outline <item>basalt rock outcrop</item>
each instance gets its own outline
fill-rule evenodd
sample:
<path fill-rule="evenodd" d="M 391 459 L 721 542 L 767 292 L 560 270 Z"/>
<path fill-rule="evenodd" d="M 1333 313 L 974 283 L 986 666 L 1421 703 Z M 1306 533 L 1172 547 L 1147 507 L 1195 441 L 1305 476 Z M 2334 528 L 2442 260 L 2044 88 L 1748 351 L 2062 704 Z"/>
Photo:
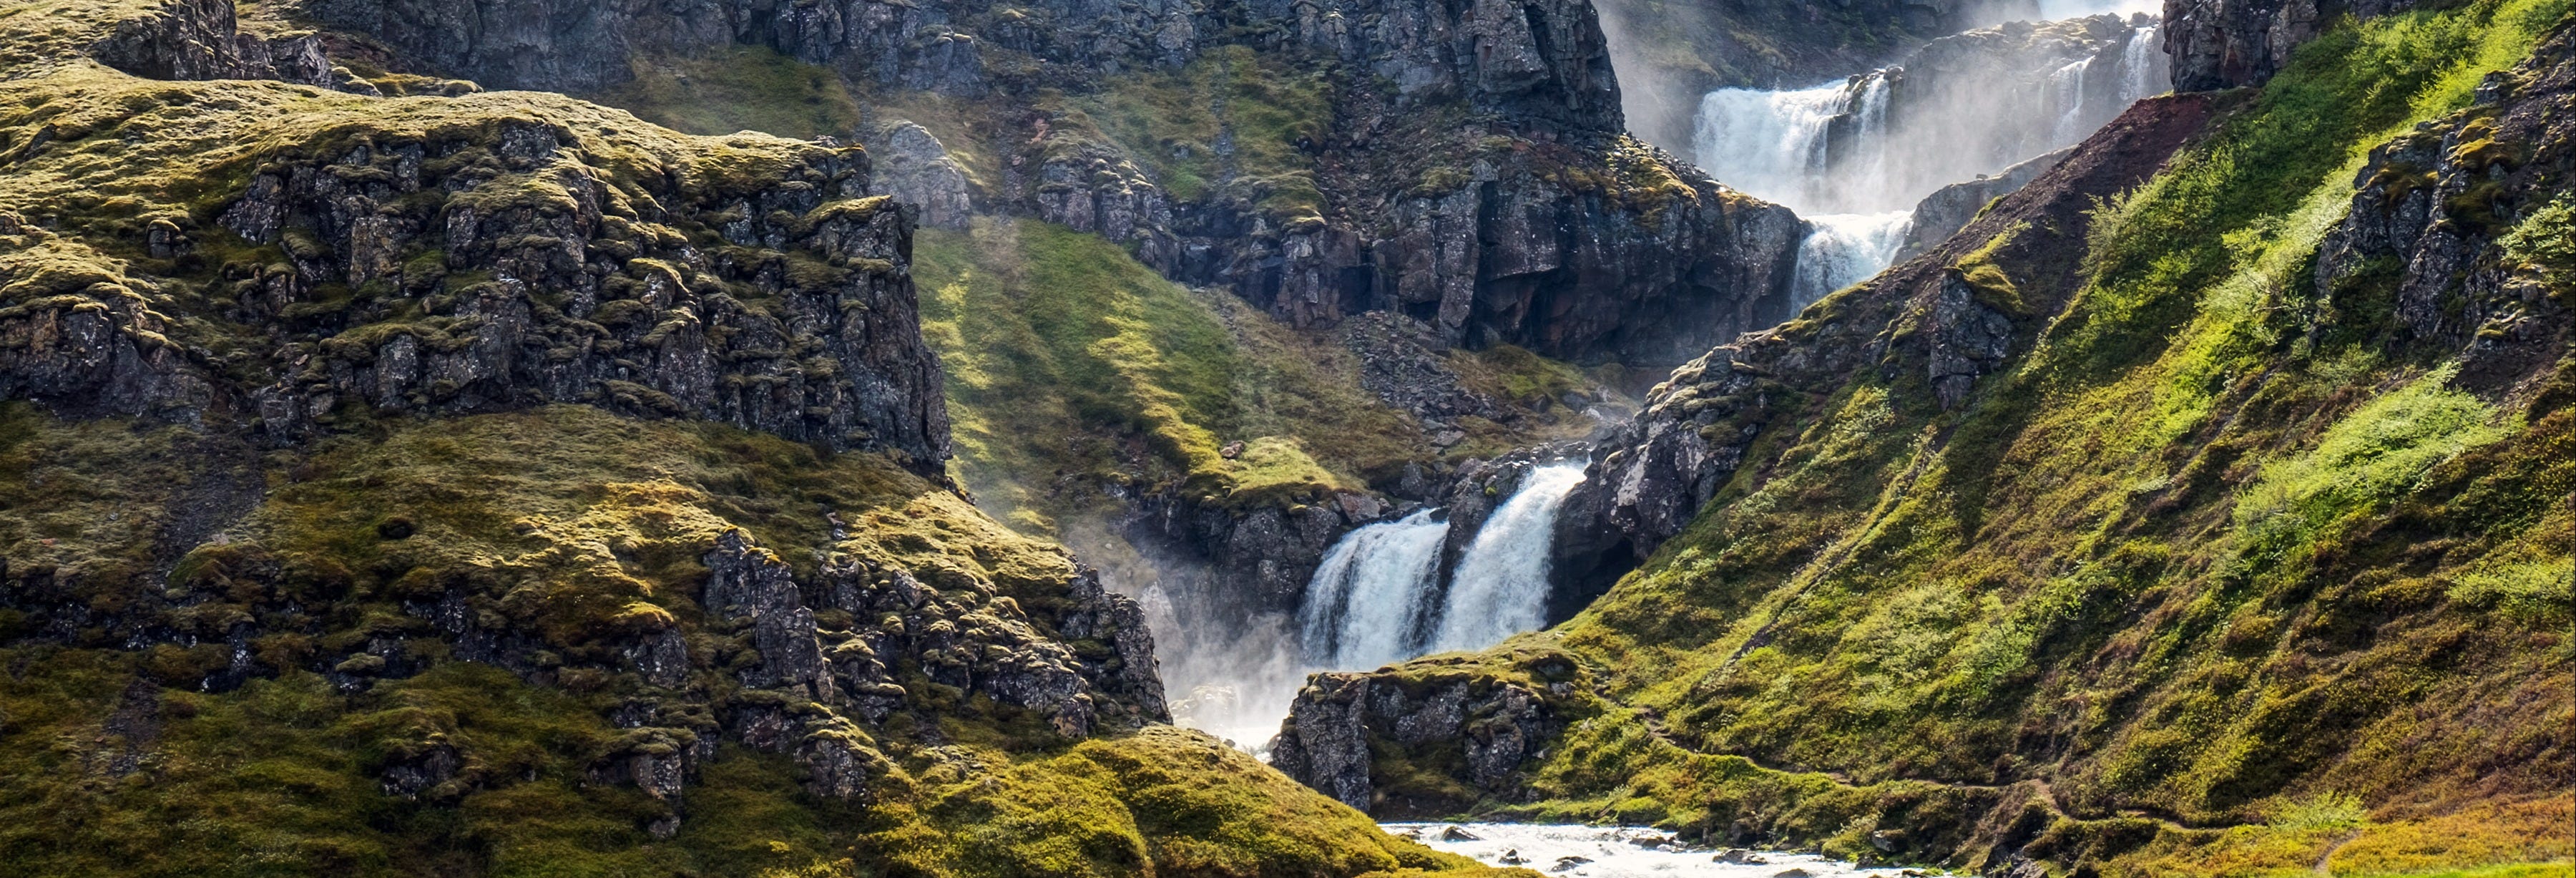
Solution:
<path fill-rule="evenodd" d="M 514 97 L 478 106 L 479 97 L 439 101 L 422 130 L 389 126 L 288 142 L 238 164 L 236 188 L 154 216 L 129 243 L 140 261 L 123 271 L 81 241 L 10 219 L 19 248 L 0 262 L 18 304 L 0 324 L 11 345 L 0 389 L 66 413 L 141 415 L 180 422 L 239 421 L 273 444 L 307 440 L 353 402 L 382 413 L 453 414 L 582 401 L 636 416 L 705 418 L 838 448 L 889 451 L 931 472 L 946 455 L 947 435 L 938 360 L 921 342 L 907 260 L 912 219 L 889 199 L 867 197 L 868 159 L 861 150 L 740 141 L 735 165 L 638 150 L 572 114 L 529 114 Z M 200 289 L 218 299 L 212 320 L 172 320 L 173 296 Z M 93 260 L 93 270 L 65 269 L 64 259 Z M 32 161 L 47 161 L 39 134 Z"/>
<path fill-rule="evenodd" d="M 1656 366 L 1677 361 L 1707 344 L 1775 321 L 1787 312 L 1787 282 L 1801 225 L 1790 211 L 1729 191 L 1678 160 L 1630 139 L 1567 143 L 1515 143 L 1484 153 L 1466 141 L 1429 154 L 1407 150 L 1383 166 L 1361 169 L 1355 161 L 1342 181 L 1355 200 L 1333 207 L 1358 227 L 1312 223 L 1245 237 L 1198 234 L 1185 222 L 1180 229 L 1182 250 L 1192 258 L 1171 272 L 1185 281 L 1225 285 L 1294 326 L 1320 326 L 1369 310 L 1399 311 L 1433 326 L 1447 344 L 1474 347 L 1511 343 L 1560 359 Z M 1562 183 L 1575 174 L 1598 181 L 1589 186 Z M 1407 190 L 1399 181 L 1426 181 Z"/>
<path fill-rule="evenodd" d="M 311 82 L 164 82 L 74 65 L 0 80 L 0 136 L 12 172 L 0 184 L 0 400 L 14 425 L 0 573 L 0 649 L 84 654 L 138 678 L 141 706 L 163 685 L 212 696 L 308 680 L 350 703 L 467 665 L 499 670 L 547 698 L 590 699 L 615 738 L 494 742 L 452 711 L 424 711 L 368 734 L 362 761 L 383 796 L 431 808 L 538 779 L 525 752 L 577 749 L 588 783 L 633 789 L 645 800 L 636 829 L 671 839 L 721 741 L 785 757 L 807 793 L 826 801 L 871 802 L 897 769 L 879 744 L 906 724 L 965 718 L 1072 741 L 1169 721 L 1142 611 L 1056 549 L 1025 541 L 980 517 L 941 475 L 949 438 L 939 362 L 922 342 L 909 267 L 914 210 L 872 194 L 866 151 L 759 136 L 690 139 L 578 101 L 537 93 L 395 98 L 318 91 Z M 242 54 L 265 44 L 231 33 L 231 6 L 196 3 L 112 25 L 97 51 L 157 77 L 297 77 Z M 29 528 L 49 481 L 125 486 L 97 501 L 103 525 L 38 536 Z M 794 493 L 768 475 L 692 476 L 702 466 L 766 467 L 792 458 Z M 150 709 L 116 733 L 148 749 Z M 810 535 L 806 546 L 761 545 L 751 531 Z"/>
<path fill-rule="evenodd" d="M 1520 766 L 1565 726 L 1551 699 L 1571 691 L 1565 681 L 1503 680 L 1479 674 L 1433 672 L 1414 677 L 1333 672 L 1313 675 L 1272 746 L 1271 765 L 1310 787 L 1384 819 L 1408 819 L 1445 814 L 1480 800 L 1516 801 L 1522 797 Z M 1372 744 L 1382 741 L 1451 758 L 1460 769 L 1454 780 L 1464 787 L 1417 788 L 1400 780 L 1373 776 Z M 1562 677 L 1572 672 L 1562 658 L 1541 658 L 1533 665 Z"/>
<path fill-rule="evenodd" d="M 1909 218 L 1904 242 L 1894 261 L 1905 262 L 1943 242 L 1970 222 L 1993 200 L 2017 190 L 2064 159 L 2074 148 L 2069 147 L 2018 163 L 1998 173 L 1952 184 L 1935 191 L 1916 204 Z"/>
<path fill-rule="evenodd" d="M 2415 8 L 2415 0 L 2356 0 L 2349 2 L 2306 0 L 2167 0 L 2164 7 L 2165 51 L 2173 58 L 2172 79 L 2177 90 L 2201 91 L 2262 84 L 2283 68 L 2296 48 L 2316 36 L 2338 16 L 2373 17 Z"/>
<path fill-rule="evenodd" d="M 2563 246 L 2543 243 L 2549 236 L 2564 235 L 2570 203 L 2563 186 L 2576 167 L 2576 62 L 2576 34 L 2563 30 L 2519 69 L 2487 76 L 2475 93 L 2476 107 L 2376 146 L 2357 175 L 2350 210 L 2320 246 L 2314 278 L 2317 294 L 2331 302 L 2393 293 L 2395 321 L 2406 341 L 2459 352 L 2459 384 L 2493 394 L 2520 395 L 2547 371 L 2567 332 L 2565 287 L 2570 270 Z"/>

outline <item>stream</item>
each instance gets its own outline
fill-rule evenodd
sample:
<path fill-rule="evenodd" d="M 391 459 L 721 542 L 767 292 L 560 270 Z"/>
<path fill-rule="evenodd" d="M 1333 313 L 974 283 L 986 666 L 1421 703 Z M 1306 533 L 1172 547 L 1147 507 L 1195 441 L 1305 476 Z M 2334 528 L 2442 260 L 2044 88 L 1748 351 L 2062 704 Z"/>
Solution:
<path fill-rule="evenodd" d="M 1472 823 L 1381 823 L 1388 833 L 1410 838 L 1441 851 L 1466 856 L 1488 865 L 1524 867 L 1546 873 L 1591 878 L 1698 878 L 1705 875 L 1732 878 L 1844 878 L 1848 876 L 1898 876 L 1901 869 L 1868 869 L 1816 855 L 1744 850 L 1715 850 L 1682 844 L 1672 834 L 1646 828 L 1548 824 Z"/>
<path fill-rule="evenodd" d="M 1919 202 L 1945 186 L 1986 177 L 2079 142 L 2141 98 L 2169 89 L 2160 26 L 2149 0 L 2041 0 L 2036 7 L 2050 22 L 2017 22 L 1932 42 L 1898 63 L 1799 89 L 1721 89 L 1705 94 L 1694 120 L 1691 150 L 1700 166 L 1729 187 L 1789 207 L 1804 223 L 1790 285 L 1793 312 L 1886 269 L 1907 245 Z M 1143 595 L 1158 632 L 1172 631 L 1161 652 L 1167 675 L 1198 682 L 1175 694 L 1176 719 L 1262 755 L 1308 674 L 1323 671 L 1365 671 L 1437 651 L 1477 650 L 1545 625 L 1556 512 L 1584 476 L 1584 460 L 1565 460 L 1534 467 L 1450 562 L 1451 526 L 1445 509 L 1421 509 L 1352 530 L 1327 550 L 1291 617 L 1263 622 L 1251 631 L 1200 632 L 1179 618 L 1167 594 Z M 1627 864 L 1650 856 L 1627 846 L 1616 862 L 1582 874 L 1772 874 L 1778 871 L 1710 871 L 1705 852 L 1694 854 L 1697 872 Z M 1608 843 L 1578 834 L 1525 838 L 1531 846 Z M 1820 862 L 1810 874 L 1861 874 Z"/>

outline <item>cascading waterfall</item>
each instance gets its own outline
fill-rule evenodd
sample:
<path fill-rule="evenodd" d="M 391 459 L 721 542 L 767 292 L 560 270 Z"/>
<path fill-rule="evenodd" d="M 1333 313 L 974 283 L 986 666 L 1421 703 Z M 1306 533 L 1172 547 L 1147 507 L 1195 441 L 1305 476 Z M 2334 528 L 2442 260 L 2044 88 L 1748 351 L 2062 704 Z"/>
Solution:
<path fill-rule="evenodd" d="M 1834 161 L 1831 129 L 1837 120 L 1850 119 L 1855 130 L 1845 141 L 1884 157 L 1884 150 L 1871 145 L 1884 137 L 1887 86 L 1885 71 L 1874 71 L 1837 84 L 1792 91 L 1768 91 L 1732 88 L 1707 93 L 1696 123 L 1695 148 L 1701 167 L 1733 188 L 1761 199 L 1803 210 L 1852 212 L 1862 206 L 1843 201 L 1847 192 L 1865 189 L 1838 185 L 1823 172 Z"/>
<path fill-rule="evenodd" d="M 1886 268 L 1903 245 L 1907 217 L 1922 198 L 1944 185 L 2003 170 L 2015 163 L 2078 142 L 2134 101 L 2170 88 L 2158 27 L 2141 18 L 2115 23 L 2098 19 L 2077 26 L 2052 49 L 2007 56 L 1971 81 L 1958 72 L 1958 52 L 1950 53 L 1931 75 L 1886 67 L 1815 88 L 1775 91 L 1729 88 L 1705 94 L 1694 128 L 1694 151 L 1701 167 L 1733 189 L 1795 209 L 1807 223 L 1790 286 L 1795 309 Z M 2054 19 L 2152 11 L 2152 0 L 2040 0 L 2039 11 Z"/>
<path fill-rule="evenodd" d="M 2130 102 L 2167 91 L 2171 86 L 2169 66 L 2161 61 L 2161 24 L 2141 28 L 2133 34 L 2123 53 L 2122 69 L 2125 75 L 2121 92 L 2122 100 Z"/>
<path fill-rule="evenodd" d="M 1309 662 L 1329 668 L 1362 668 L 1379 666 L 1418 654 L 1428 595 L 1435 590 L 1439 565 L 1449 529 L 1447 522 L 1434 520 L 1433 510 L 1422 510 L 1395 522 L 1375 523 L 1349 533 L 1332 547 L 1310 581 L 1300 612 L 1301 647 Z"/>
<path fill-rule="evenodd" d="M 1462 557 L 1452 581 L 1432 647 L 1436 650 L 1482 649 L 1518 632 L 1534 630 L 1543 625 L 1556 517 L 1566 496 L 1585 478 L 1582 464 L 1555 464 L 1534 469 L 1525 476 L 1519 489 L 1488 518 Z"/>
<path fill-rule="evenodd" d="M 1871 214 L 1822 214 L 1806 217 L 1810 230 L 1799 245 L 1792 282 L 1792 312 L 1799 311 L 1828 294 L 1867 279 L 1890 264 L 1906 238 L 1912 215 L 1911 211 L 1894 211 Z"/>
<path fill-rule="evenodd" d="M 2059 109 L 2051 134 L 2051 142 L 2070 141 L 2082 133 L 2086 75 L 2094 60 L 2091 56 L 2068 63 L 2049 74 L 2049 84 L 2053 101 Z"/>

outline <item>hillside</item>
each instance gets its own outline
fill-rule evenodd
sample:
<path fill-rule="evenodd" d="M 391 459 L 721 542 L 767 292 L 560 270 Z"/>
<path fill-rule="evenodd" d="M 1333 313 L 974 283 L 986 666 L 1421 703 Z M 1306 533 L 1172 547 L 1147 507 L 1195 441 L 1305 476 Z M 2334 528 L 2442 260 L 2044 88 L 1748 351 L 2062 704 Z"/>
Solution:
<path fill-rule="evenodd" d="M 2571 269 L 2565 250 L 2576 39 L 2561 2 L 2479 2 L 2337 24 L 2300 49 L 2262 87 L 2146 100 L 1935 251 L 1679 369 L 1598 461 L 1559 532 L 1571 562 L 1630 572 L 1574 621 L 1478 655 L 1435 656 L 1372 674 L 1325 674 L 1301 696 L 1278 761 L 1292 774 L 1380 815 L 1466 811 L 1658 823 L 1724 843 L 1815 844 L 1844 857 L 1934 863 L 1992 874 L 2388 874 L 2554 861 L 2558 875 L 2571 851 L 2571 539 L 2576 539 L 2576 362 L 2569 353 Z"/>
<path fill-rule="evenodd" d="M 1459 867 L 1202 735 L 1171 729 L 1142 612 L 1063 551 L 990 520 L 947 481 L 945 374 L 922 340 L 910 267 L 914 213 L 869 192 L 867 151 L 752 134 L 695 138 L 563 96 L 321 67 L 317 37 L 261 21 L 238 34 L 229 3 L 0 6 L 0 388 L 0 790 L 0 870 L 16 874 L 866 875 L 1267 874 Z"/>
<path fill-rule="evenodd" d="M 1344 876 L 1607 874 L 1608 864 L 1458 848 L 1458 835 L 1375 820 L 1510 820 L 1636 827 L 1605 838 L 1736 875 L 1770 855 L 1843 876 L 1869 866 L 2021 878 L 2576 877 L 2576 16 L 2567 0 L 2167 0 L 2161 14 L 2106 0 L 1140 0 L 692 0 L 0 0 L 0 873 L 37 875 Z"/>

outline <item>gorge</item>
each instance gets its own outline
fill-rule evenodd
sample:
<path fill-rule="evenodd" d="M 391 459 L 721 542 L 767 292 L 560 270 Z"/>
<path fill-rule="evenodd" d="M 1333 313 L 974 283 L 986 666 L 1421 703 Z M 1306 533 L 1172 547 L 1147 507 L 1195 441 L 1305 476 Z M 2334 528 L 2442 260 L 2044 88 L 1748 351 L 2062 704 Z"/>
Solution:
<path fill-rule="evenodd" d="M 2576 644 L 2575 28 L 2567 0 L 2322 4 L 2309 0 L 1293 0 L 712 0 L 651 4 L 534 0 L 0 0 L 0 873 L 53 875 L 1361 876 L 1942 871 L 2003 876 L 2565 876 L 2576 853 Z"/>

